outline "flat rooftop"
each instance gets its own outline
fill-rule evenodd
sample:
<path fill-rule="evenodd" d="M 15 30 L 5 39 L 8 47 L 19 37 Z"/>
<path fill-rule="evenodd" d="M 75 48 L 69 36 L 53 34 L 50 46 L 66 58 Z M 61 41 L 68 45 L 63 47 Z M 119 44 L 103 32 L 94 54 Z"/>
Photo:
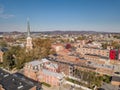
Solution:
<path fill-rule="evenodd" d="M 112 76 L 112 81 L 115 81 L 120 82 L 120 76 Z"/>
<path fill-rule="evenodd" d="M 3 87 L 5 90 L 28 90 L 37 85 L 36 83 L 28 79 L 23 76 L 21 76 L 17 74 L 10 74 L 1 69 L 0 70 L 0 83 Z"/>

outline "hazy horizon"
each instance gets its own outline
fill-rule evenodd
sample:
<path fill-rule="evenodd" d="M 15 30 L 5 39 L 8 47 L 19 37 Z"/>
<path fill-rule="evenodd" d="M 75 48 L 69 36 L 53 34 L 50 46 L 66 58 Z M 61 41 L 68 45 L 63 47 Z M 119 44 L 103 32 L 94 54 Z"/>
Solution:
<path fill-rule="evenodd" d="M 103 33 L 120 33 L 119 31 L 117 32 L 113 31 L 109 32 L 111 31 L 99 31 L 87 30 L 46 30 L 42 31 L 30 31 L 31 33 L 38 32 L 38 33 L 41 32 L 97 32 L 100 33 L 98 32 Z M 5 33 L 3 32 L 7 33 L 16 32 L 27 33 L 27 31 L 0 31 L 0 33 Z"/>

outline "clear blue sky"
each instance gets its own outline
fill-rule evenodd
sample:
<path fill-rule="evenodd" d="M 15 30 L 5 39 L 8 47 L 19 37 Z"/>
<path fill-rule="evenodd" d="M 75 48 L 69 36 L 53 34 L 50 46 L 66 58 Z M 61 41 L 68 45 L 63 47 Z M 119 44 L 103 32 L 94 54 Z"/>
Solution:
<path fill-rule="evenodd" d="M 103 31 L 107 31 L 107 32 L 111 31 L 120 32 L 120 0 L 0 0 L 0 31 L 26 31 L 26 21 L 28 16 L 30 19 L 31 31 L 36 31 L 55 30 L 84 30 Z"/>

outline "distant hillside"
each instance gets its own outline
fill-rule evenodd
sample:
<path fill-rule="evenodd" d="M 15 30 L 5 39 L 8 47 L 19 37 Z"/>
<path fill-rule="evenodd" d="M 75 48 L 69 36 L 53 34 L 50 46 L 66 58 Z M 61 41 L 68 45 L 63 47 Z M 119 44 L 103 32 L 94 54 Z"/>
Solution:
<path fill-rule="evenodd" d="M 2 32 L 0 32 L 0 35 L 4 33 Z"/>
<path fill-rule="evenodd" d="M 79 35 L 77 34 L 101 34 L 99 33 L 104 34 L 108 34 L 112 33 L 115 34 L 112 32 L 104 32 L 90 31 L 65 31 L 57 30 L 55 31 L 42 31 L 38 32 L 40 31 L 36 32 L 30 32 L 33 33 L 38 33 L 49 34 L 47 35 L 51 34 L 58 35 L 59 34 L 60 35 L 67 34 L 72 35 L 70 34 L 74 35 L 73 34 Z M 27 32 L 22 32 L 14 31 L 12 32 L 0 32 L 0 34 L 8 33 L 9 34 L 22 34 Z M 116 34 L 120 34 L 120 33 L 114 33 Z"/>
<path fill-rule="evenodd" d="M 37 33 L 50 34 L 55 34 L 53 35 L 61 34 L 59 35 L 68 34 L 77 34 L 75 35 L 82 34 L 97 34 L 101 33 L 102 34 L 110 34 L 112 32 L 103 32 L 91 31 L 45 31 L 41 32 L 34 32 L 32 33 Z"/>

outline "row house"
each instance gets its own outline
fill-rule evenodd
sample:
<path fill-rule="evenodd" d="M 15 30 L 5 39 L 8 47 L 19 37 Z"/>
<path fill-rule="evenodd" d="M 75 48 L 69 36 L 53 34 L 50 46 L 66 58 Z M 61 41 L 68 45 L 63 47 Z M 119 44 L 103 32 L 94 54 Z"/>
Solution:
<path fill-rule="evenodd" d="M 97 55 L 95 55 L 85 54 L 84 57 L 87 61 L 90 61 L 100 63 L 104 64 L 108 62 L 109 58 L 104 57 Z"/>
<path fill-rule="evenodd" d="M 56 62 L 59 67 L 59 72 L 63 73 L 65 76 L 74 76 L 74 72 L 76 68 L 76 65 L 80 67 L 81 66 L 85 65 L 85 63 L 86 61 L 82 59 L 82 60 L 75 56 L 63 55 L 65 56 L 61 55 L 57 55 L 59 56 L 56 56 L 52 57 L 54 56 L 49 56 L 48 60 L 53 61 L 51 62 Z"/>
<path fill-rule="evenodd" d="M 109 50 L 105 49 L 100 49 L 92 48 L 84 47 L 82 48 L 77 48 L 77 52 L 78 52 L 84 55 L 87 54 L 100 55 L 100 56 L 109 57 Z"/>

